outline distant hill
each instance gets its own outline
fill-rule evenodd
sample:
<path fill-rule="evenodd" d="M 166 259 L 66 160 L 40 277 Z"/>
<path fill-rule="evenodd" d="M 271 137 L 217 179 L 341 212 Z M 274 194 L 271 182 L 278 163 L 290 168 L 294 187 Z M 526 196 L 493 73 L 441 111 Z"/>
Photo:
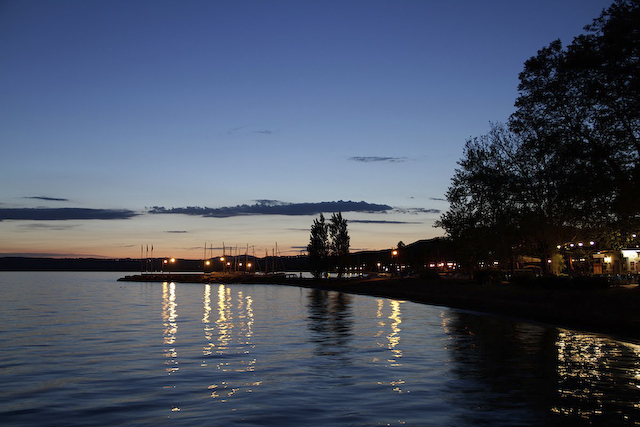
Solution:
<path fill-rule="evenodd" d="M 122 259 L 18 257 L 17 257 L 0 257 L 0 271 L 120 271 L 125 272 L 160 271 L 162 264 L 162 258 L 155 258 L 152 266 L 150 260 L 148 265 L 144 260 L 128 258 Z M 398 262 L 418 268 L 430 262 L 449 261 L 453 260 L 453 251 L 449 241 L 442 238 L 419 240 L 401 248 Z M 261 271 L 273 269 L 291 271 L 309 270 L 306 256 L 287 256 L 260 258 L 249 256 L 246 260 L 253 263 Z M 352 252 L 349 257 L 350 264 L 362 266 L 364 264 L 369 271 L 375 271 L 378 262 L 386 263 L 391 260 L 393 248 L 384 250 Z M 203 260 L 196 260 L 178 259 L 176 263 L 171 265 L 171 271 L 191 272 L 203 272 Z M 241 255 L 237 259 L 244 262 L 245 256 Z M 231 260 L 233 257 L 226 256 Z"/>

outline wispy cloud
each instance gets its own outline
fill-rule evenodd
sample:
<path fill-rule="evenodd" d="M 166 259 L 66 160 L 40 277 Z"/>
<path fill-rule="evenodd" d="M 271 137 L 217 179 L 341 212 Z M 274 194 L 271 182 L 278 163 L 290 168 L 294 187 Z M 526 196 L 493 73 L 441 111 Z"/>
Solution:
<path fill-rule="evenodd" d="M 236 133 L 243 129 L 247 128 L 248 126 L 249 125 L 244 125 L 242 126 L 236 127 L 228 130 L 226 133 L 227 135 L 231 135 Z"/>
<path fill-rule="evenodd" d="M 398 221 L 388 220 L 350 220 L 347 222 L 352 223 L 373 224 L 421 224 L 421 222 Z"/>
<path fill-rule="evenodd" d="M 89 258 L 98 259 L 105 258 L 103 255 L 80 253 L 37 252 L 4 252 L 0 253 L 0 257 L 15 257 L 38 258 Z"/>
<path fill-rule="evenodd" d="M 441 213 L 441 210 L 437 209 L 427 208 L 394 208 L 393 211 L 394 213 L 415 214 L 423 213 L 436 214 Z"/>
<path fill-rule="evenodd" d="M 4 208 L 0 210 L 0 221 L 5 220 L 26 220 L 47 221 L 70 220 L 109 220 L 128 219 L 138 215 L 136 212 L 124 209 L 101 209 L 79 208 Z"/>
<path fill-rule="evenodd" d="M 27 230 L 46 230 L 61 231 L 65 231 L 78 227 L 74 224 L 62 224 L 58 222 L 55 225 L 47 223 L 28 223 L 18 226 L 22 229 Z"/>
<path fill-rule="evenodd" d="M 229 207 L 210 208 L 208 207 L 190 207 L 168 208 L 157 206 L 148 211 L 153 214 L 180 214 L 221 218 L 250 215 L 284 215 L 289 216 L 312 215 L 329 212 L 365 212 L 369 213 L 380 212 L 384 213 L 392 210 L 392 206 L 368 203 L 363 201 L 358 202 L 350 201 L 339 201 L 308 203 L 288 203 L 275 200 L 261 200 L 252 205 L 240 205 Z"/>
<path fill-rule="evenodd" d="M 26 197 L 23 198 L 27 199 L 31 199 L 47 201 L 53 201 L 68 202 L 69 200 L 70 199 L 62 198 L 58 198 L 42 196 L 30 196 Z"/>
<path fill-rule="evenodd" d="M 349 157 L 348 160 L 358 162 L 366 163 L 383 162 L 394 163 L 405 162 L 409 160 L 407 157 L 394 157 L 372 156 L 356 156 L 352 157 Z"/>
<path fill-rule="evenodd" d="M 280 132 L 278 130 L 268 129 L 252 129 L 248 124 L 243 126 L 239 126 L 228 130 L 226 133 L 227 136 L 235 135 L 239 133 L 242 134 L 251 134 L 274 135 Z"/>
<path fill-rule="evenodd" d="M 169 230 L 165 232 L 167 233 L 176 234 L 181 234 L 188 233 L 188 231 L 184 230 Z"/>
<path fill-rule="evenodd" d="M 431 197 L 430 199 L 429 197 L 429 200 L 438 201 L 448 201 L 444 198 Z"/>

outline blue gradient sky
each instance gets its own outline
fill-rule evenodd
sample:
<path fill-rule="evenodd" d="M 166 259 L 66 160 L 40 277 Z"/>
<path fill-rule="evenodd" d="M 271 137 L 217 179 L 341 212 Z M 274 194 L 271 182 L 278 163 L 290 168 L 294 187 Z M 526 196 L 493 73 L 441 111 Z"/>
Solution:
<path fill-rule="evenodd" d="M 253 247 L 259 256 L 277 244 L 284 253 L 295 253 L 306 246 L 313 214 L 271 215 L 260 213 L 221 217 L 148 212 L 152 206 L 225 208 L 267 200 L 289 203 L 293 214 L 301 203 L 350 201 L 389 206 L 378 212 L 346 212 L 353 250 L 380 249 L 444 234 L 431 225 L 448 206 L 443 199 L 466 139 L 487 132 L 490 122 L 506 121 L 513 110 L 522 63 L 557 37 L 567 44 L 611 2 L 602 0 L 496 1 L 178 1 L 4 0 L 0 2 L 0 134 L 2 145 L 0 161 L 0 211 L 17 218 L 0 221 L 0 254 L 42 254 L 62 256 L 138 257 L 141 245 L 153 244 L 156 256 L 202 257 L 203 245 Z M 98 209 L 110 219 L 21 219 L 26 208 Z"/>

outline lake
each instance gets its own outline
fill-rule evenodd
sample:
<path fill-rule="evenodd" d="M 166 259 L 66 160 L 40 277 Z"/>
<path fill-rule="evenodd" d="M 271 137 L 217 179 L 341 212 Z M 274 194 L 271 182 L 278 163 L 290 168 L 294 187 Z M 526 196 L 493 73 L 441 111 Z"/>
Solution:
<path fill-rule="evenodd" d="M 5 426 L 77 425 L 256 426 L 451 426 L 640 425 L 640 345 L 600 335 L 446 308 L 388 299 L 285 286 L 116 282 L 125 273 L 33 272 L 1 272 L 0 277 L 0 419 Z"/>

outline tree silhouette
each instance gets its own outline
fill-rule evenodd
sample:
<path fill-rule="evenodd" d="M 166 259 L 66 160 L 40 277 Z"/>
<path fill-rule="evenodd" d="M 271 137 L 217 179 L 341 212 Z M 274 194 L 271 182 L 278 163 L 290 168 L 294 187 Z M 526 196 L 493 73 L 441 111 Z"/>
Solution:
<path fill-rule="evenodd" d="M 635 196 L 640 178 L 640 33 L 640 3 L 636 0 L 618 0 L 586 29 L 588 34 L 577 37 L 565 49 L 557 39 L 526 62 L 520 80 L 516 109 L 506 126 L 494 124 L 486 135 L 468 140 L 447 194 L 450 207 L 435 225 L 444 228 L 449 236 L 464 243 L 469 260 L 512 257 L 515 250 L 538 255 L 545 271 L 560 243 L 581 236 L 599 240 L 613 248 L 623 243 L 616 242 L 640 229 L 640 199 Z"/>
<path fill-rule="evenodd" d="M 338 272 L 338 278 L 342 278 L 349 253 L 350 239 L 347 228 L 347 220 L 343 218 L 341 212 L 338 213 L 333 213 L 330 220 L 329 231 L 331 238 L 331 254 L 337 264 Z"/>
<path fill-rule="evenodd" d="M 328 224 L 326 224 L 323 214 L 321 213 L 318 219 L 314 219 L 310 232 L 310 241 L 307 247 L 308 252 L 309 264 L 311 272 L 315 278 L 319 278 L 326 274 L 328 269 L 329 255 Z"/>

